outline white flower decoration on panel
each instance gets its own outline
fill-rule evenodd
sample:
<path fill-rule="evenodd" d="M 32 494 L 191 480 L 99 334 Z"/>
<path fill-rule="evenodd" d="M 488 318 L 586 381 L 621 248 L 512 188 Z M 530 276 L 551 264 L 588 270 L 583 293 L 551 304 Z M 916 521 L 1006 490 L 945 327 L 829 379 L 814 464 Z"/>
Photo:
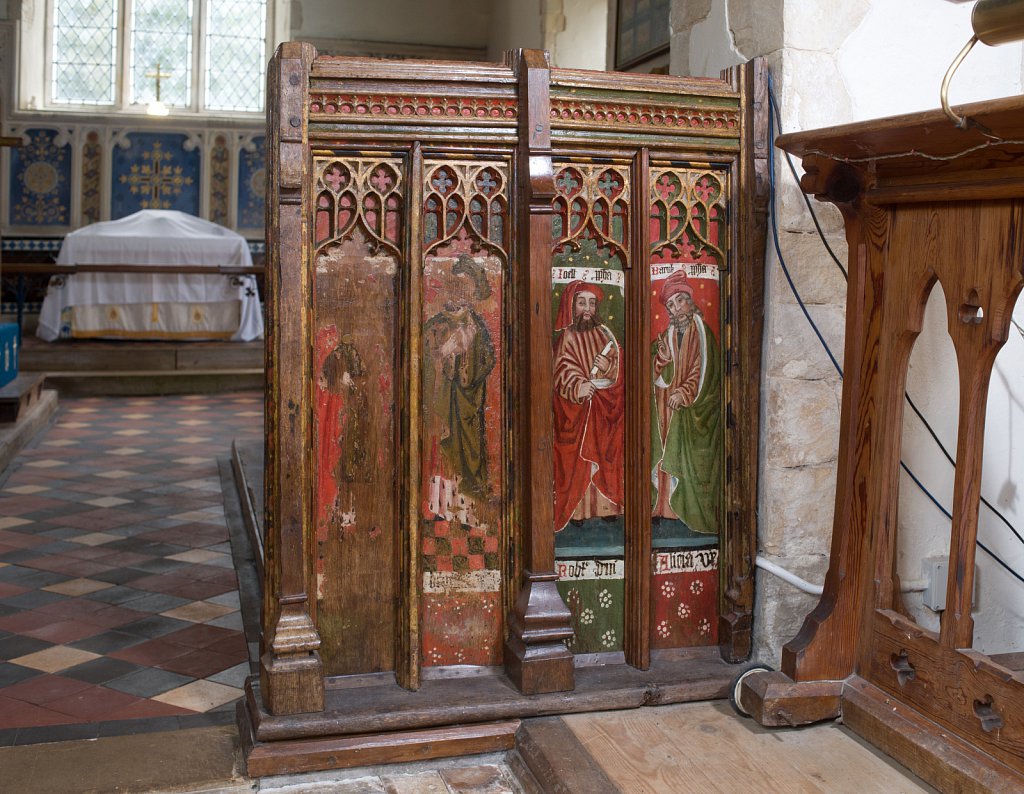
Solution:
<path fill-rule="evenodd" d="M 601 638 L 601 642 L 603 646 L 609 648 L 614 646 L 616 642 L 616 635 L 614 630 L 605 631 Z"/>
<path fill-rule="evenodd" d="M 587 608 L 582 611 L 579 618 L 581 623 L 585 625 L 591 625 L 594 621 L 594 613 L 591 609 Z"/>
<path fill-rule="evenodd" d="M 690 607 L 686 604 L 680 603 L 677 609 L 677 613 L 680 618 L 685 619 L 689 617 L 691 612 Z"/>
<path fill-rule="evenodd" d="M 661 589 L 663 596 L 667 598 L 671 598 L 675 595 L 676 591 L 675 584 L 671 581 L 667 580 L 662 582 Z"/>
<path fill-rule="evenodd" d="M 667 620 L 663 620 L 658 623 L 656 630 L 659 637 L 666 638 L 670 635 L 670 630 L 669 625 Z"/>
<path fill-rule="evenodd" d="M 698 580 L 694 580 L 690 585 L 690 589 L 693 594 L 699 594 L 703 592 L 704 586 L 702 581 Z"/>
<path fill-rule="evenodd" d="M 710 633 L 710 621 L 706 617 L 701 619 L 698 625 L 698 629 L 701 635 L 706 635 Z"/>
<path fill-rule="evenodd" d="M 599 605 L 603 608 L 609 608 L 612 603 L 612 596 L 609 590 L 603 588 L 598 595 L 598 599 Z"/>

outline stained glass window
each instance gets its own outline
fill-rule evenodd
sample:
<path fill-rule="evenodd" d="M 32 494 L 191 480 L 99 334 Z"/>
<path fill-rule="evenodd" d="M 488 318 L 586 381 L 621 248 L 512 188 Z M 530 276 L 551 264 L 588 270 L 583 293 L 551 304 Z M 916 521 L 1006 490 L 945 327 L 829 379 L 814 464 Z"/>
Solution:
<path fill-rule="evenodd" d="M 52 78 L 52 100 L 57 103 L 114 104 L 116 96 L 116 73 L 118 0 L 54 0 Z"/>
<path fill-rule="evenodd" d="M 259 111 L 263 109 L 264 87 L 266 12 L 266 0 L 207 0 L 206 46 L 207 50 L 206 89 L 206 107 L 214 110 Z"/>
<path fill-rule="evenodd" d="M 128 108 L 148 105 L 158 99 L 171 109 L 189 111 L 262 112 L 265 99 L 265 66 L 267 58 L 268 0 L 52 0 L 49 101 L 54 104 L 89 104 Z"/>

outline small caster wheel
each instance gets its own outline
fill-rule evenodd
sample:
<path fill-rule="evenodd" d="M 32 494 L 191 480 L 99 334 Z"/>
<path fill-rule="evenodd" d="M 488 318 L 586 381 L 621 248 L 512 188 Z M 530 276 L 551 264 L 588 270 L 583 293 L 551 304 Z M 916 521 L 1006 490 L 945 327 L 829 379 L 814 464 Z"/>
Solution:
<path fill-rule="evenodd" d="M 742 683 L 746 677 L 753 673 L 766 671 L 770 672 L 775 669 L 765 664 L 755 664 L 741 671 L 734 679 L 732 685 L 729 690 L 729 701 L 733 709 L 741 716 L 746 717 L 750 717 L 749 713 L 741 704 L 740 697 L 741 687 Z"/>

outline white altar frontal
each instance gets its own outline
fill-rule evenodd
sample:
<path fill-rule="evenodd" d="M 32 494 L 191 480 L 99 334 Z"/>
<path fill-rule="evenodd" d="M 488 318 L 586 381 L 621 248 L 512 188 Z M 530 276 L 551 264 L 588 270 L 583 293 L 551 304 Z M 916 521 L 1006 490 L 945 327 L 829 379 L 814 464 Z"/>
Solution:
<path fill-rule="evenodd" d="M 249 341 L 263 337 L 264 327 L 255 276 L 211 273 L 80 273 L 52 276 L 41 309 L 37 335 L 48 342 L 61 338 L 94 338 L 175 340 L 214 340 Z M 123 219 L 93 224 L 66 235 L 57 259 L 57 265 L 82 265 L 251 267 L 253 261 L 245 238 L 217 224 L 178 211 L 143 210 Z"/>

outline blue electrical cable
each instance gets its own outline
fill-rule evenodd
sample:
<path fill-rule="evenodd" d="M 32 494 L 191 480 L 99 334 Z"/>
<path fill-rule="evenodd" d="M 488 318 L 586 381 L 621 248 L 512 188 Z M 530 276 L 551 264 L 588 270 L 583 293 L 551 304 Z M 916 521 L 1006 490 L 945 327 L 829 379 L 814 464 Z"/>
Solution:
<path fill-rule="evenodd" d="M 774 155 L 768 156 L 770 219 L 774 247 L 784 276 L 800 308 L 840 377 L 843 378 L 843 370 L 810 314 L 795 285 L 784 259 L 778 234 L 776 211 L 776 181 Z M 952 522 L 952 515 L 914 474 L 902 459 L 899 464 L 917 486 L 948 519 Z M 774 95 L 772 78 L 769 72 L 768 78 L 769 90 L 769 140 L 773 145 L 775 138 L 775 124 L 778 117 L 778 108 Z M 1024 584 L 1024 578 L 977 538 L 975 543 L 1014 577 Z M 907 395 L 904 395 L 946 456 L 955 467 L 955 462 Z M 1018 539 L 1024 543 L 1024 539 L 1010 523 L 982 497 L 982 501 L 1007 525 Z M 823 234 L 815 216 L 815 225 L 823 240 Z M 839 265 L 845 276 L 847 272 Z M 838 260 L 833 253 L 833 259 Z"/>
<path fill-rule="evenodd" d="M 952 521 L 952 515 L 923 484 L 914 474 L 906 464 L 901 460 L 900 465 L 918 487 L 932 502 L 948 520 Z M 1013 569 L 994 552 L 979 540 L 976 539 L 976 544 L 1008 572 L 1015 578 L 1024 583 L 1024 577 Z"/>
<path fill-rule="evenodd" d="M 774 157 L 769 155 L 768 160 L 769 179 L 770 221 L 775 250 L 780 262 L 781 268 L 790 288 L 800 308 L 839 375 L 843 378 L 843 370 L 822 335 L 801 298 L 794 283 L 784 260 L 779 239 L 776 213 L 775 209 L 776 199 L 776 185 Z M 769 140 L 774 143 L 775 136 L 773 115 L 769 113 Z M 771 92 L 769 98 L 769 104 L 774 105 Z M 769 85 L 771 79 L 769 75 Z"/>

